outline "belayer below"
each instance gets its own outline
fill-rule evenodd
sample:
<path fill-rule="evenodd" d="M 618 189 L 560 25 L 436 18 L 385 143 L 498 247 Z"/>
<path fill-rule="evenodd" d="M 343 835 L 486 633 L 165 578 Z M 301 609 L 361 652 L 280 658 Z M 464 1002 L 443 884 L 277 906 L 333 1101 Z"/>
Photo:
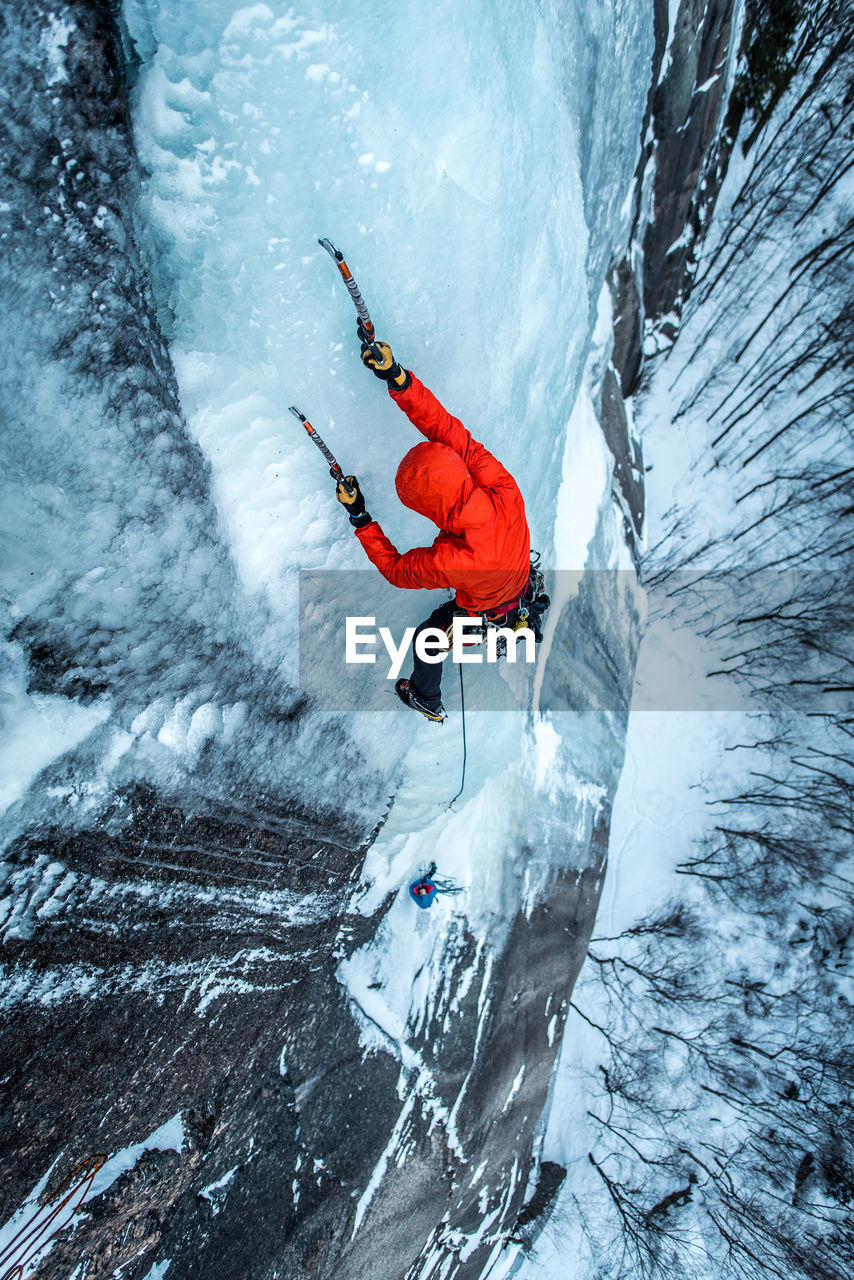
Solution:
<path fill-rule="evenodd" d="M 399 553 L 367 511 L 356 477 L 346 477 L 351 493 L 339 482 L 336 492 L 368 557 L 393 586 L 411 589 L 451 588 L 456 598 L 443 603 L 417 628 L 415 639 L 429 627 L 447 631 L 455 615 L 481 617 L 485 624 L 513 628 L 521 617 L 528 618 L 539 640 L 539 620 L 549 602 L 542 592 L 542 575 L 531 564 L 530 537 L 523 498 L 513 477 L 468 431 L 412 373 L 400 367 L 387 343 L 367 344 L 360 325 L 363 364 L 387 384 L 391 396 L 426 439 L 409 450 L 397 469 L 395 487 L 402 504 L 435 522 L 440 531 L 431 545 Z M 395 691 L 406 705 L 440 724 L 446 717 L 440 698 L 442 664 L 422 661 L 416 649 L 411 677 L 396 681 Z"/>
<path fill-rule="evenodd" d="M 412 899 L 420 909 L 426 909 L 431 907 L 437 894 L 437 886 L 429 877 L 435 870 L 435 862 L 425 875 L 410 885 L 409 892 Z"/>
<path fill-rule="evenodd" d="M 426 870 L 409 887 L 409 894 L 411 898 L 419 908 L 426 909 L 432 906 L 438 894 L 456 895 L 464 892 L 464 887 L 457 884 L 452 878 L 437 875 L 437 863 L 433 861 Z"/>

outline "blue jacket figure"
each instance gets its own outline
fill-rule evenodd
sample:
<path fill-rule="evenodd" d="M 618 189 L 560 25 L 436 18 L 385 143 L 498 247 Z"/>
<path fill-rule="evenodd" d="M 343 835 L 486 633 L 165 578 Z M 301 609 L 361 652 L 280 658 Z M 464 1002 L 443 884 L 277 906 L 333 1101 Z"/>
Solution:
<path fill-rule="evenodd" d="M 436 864 L 432 863 L 424 876 L 410 885 L 409 892 L 411 897 L 419 908 L 426 909 L 431 906 L 438 892 L 436 884 L 429 878 L 436 872 Z"/>

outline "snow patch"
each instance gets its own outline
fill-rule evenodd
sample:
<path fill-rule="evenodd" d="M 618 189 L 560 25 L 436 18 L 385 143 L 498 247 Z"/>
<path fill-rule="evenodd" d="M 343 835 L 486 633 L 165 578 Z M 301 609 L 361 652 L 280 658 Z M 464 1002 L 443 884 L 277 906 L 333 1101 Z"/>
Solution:
<path fill-rule="evenodd" d="M 273 22 L 274 15 L 271 9 L 264 3 L 257 3 L 236 10 L 224 30 L 223 38 L 227 40 L 243 36 L 249 33 L 257 24 Z"/>
<path fill-rule="evenodd" d="M 526 1068 L 524 1063 L 523 1063 L 514 1079 L 509 1093 L 502 1108 L 502 1114 L 507 1112 L 518 1094 L 524 1078 Z"/>
<path fill-rule="evenodd" d="M 15 644 L 2 644 L 0 648 L 0 658 L 5 668 L 0 674 L 0 814 L 24 795 L 37 774 L 48 765 L 73 749 L 110 715 L 110 700 L 104 697 L 87 706 L 60 695 L 28 694 L 27 689 L 27 670 L 20 647 Z"/>
<path fill-rule="evenodd" d="M 107 1161 L 97 1173 L 83 1203 L 88 1203 L 101 1195 L 125 1172 L 132 1168 L 145 1152 L 151 1150 L 173 1150 L 181 1154 L 186 1138 L 183 1126 L 182 1113 L 179 1111 L 155 1130 L 149 1137 L 118 1152 Z"/>
<path fill-rule="evenodd" d="M 52 13 L 46 28 L 40 38 L 40 45 L 46 54 L 50 70 L 46 83 L 51 86 L 68 81 L 65 56 L 65 51 L 70 37 L 75 30 L 74 26 Z"/>
<path fill-rule="evenodd" d="M 221 1211 L 227 1195 L 227 1191 L 240 1166 L 238 1164 L 228 1171 L 220 1178 L 199 1191 L 199 1196 L 210 1203 L 212 1213 L 215 1217 Z"/>
<path fill-rule="evenodd" d="M 171 1259 L 164 1259 L 162 1262 L 154 1263 L 146 1275 L 142 1280 L 163 1280 L 171 1263 Z"/>

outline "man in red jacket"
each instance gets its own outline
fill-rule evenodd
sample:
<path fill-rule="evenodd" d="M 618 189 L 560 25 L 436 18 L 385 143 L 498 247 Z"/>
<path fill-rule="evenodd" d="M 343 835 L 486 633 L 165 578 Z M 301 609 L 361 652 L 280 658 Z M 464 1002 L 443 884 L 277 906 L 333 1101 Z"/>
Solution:
<path fill-rule="evenodd" d="M 400 367 L 387 343 L 376 343 L 372 351 L 363 340 L 362 361 L 388 385 L 389 393 L 426 440 L 412 447 L 397 469 L 395 488 L 402 503 L 432 520 L 441 530 L 431 545 L 399 553 L 365 509 L 365 500 L 354 477 L 347 477 L 352 493 L 339 483 L 336 497 L 348 509 L 350 521 L 368 557 L 391 584 L 408 589 L 452 588 L 457 598 L 442 603 L 419 627 L 415 636 L 430 626 L 446 630 L 456 612 L 502 620 L 518 607 L 528 587 L 530 572 L 530 539 L 523 498 L 513 477 L 468 431 L 414 375 Z M 432 720 L 441 722 L 446 717 L 440 698 L 442 664 L 423 662 L 415 651 L 413 675 L 396 683 L 395 690 L 404 703 Z"/>

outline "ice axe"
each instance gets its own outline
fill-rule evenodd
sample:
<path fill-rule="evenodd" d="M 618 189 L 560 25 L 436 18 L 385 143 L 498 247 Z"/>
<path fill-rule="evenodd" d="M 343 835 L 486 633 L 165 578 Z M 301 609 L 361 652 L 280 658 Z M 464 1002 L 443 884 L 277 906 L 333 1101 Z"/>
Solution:
<path fill-rule="evenodd" d="M 375 330 L 366 305 L 349 267 L 342 254 L 328 238 L 321 238 L 318 242 L 331 256 L 345 284 L 357 311 L 367 346 L 375 359 L 381 360 L 382 356 L 377 347 Z"/>
<path fill-rule="evenodd" d="M 351 498 L 356 491 L 347 484 L 342 468 L 315 429 L 300 410 L 294 406 L 289 406 L 289 410 L 302 424 L 310 437 L 322 453 L 329 465 L 330 472 L 336 482 L 341 484 Z"/>

